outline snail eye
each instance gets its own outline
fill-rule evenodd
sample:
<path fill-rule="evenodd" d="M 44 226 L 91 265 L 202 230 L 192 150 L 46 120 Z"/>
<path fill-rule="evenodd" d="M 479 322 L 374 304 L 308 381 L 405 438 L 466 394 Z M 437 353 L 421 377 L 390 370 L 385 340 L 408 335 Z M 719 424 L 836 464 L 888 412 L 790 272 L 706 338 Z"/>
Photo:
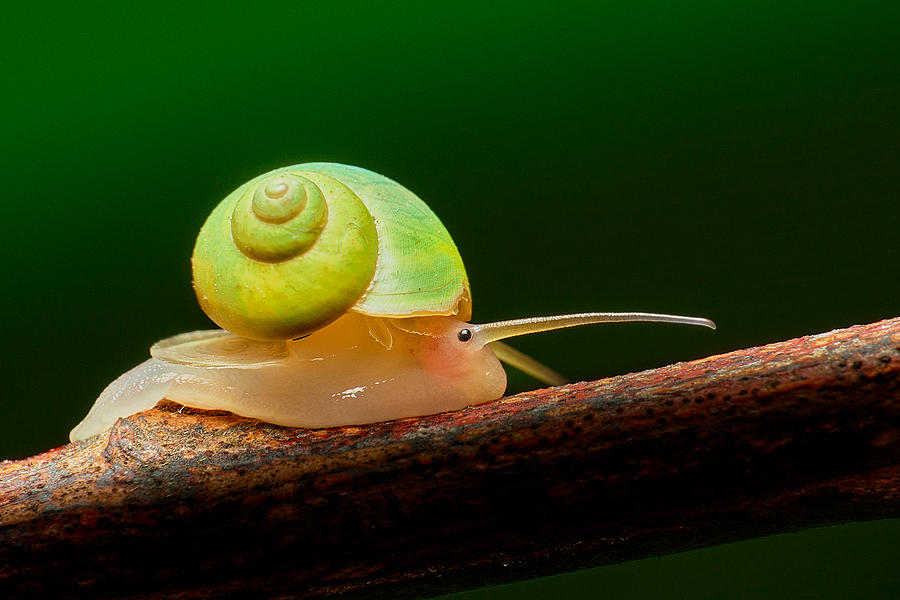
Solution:
<path fill-rule="evenodd" d="M 471 340 L 473 336 L 471 330 L 467 329 L 461 329 L 457 335 L 459 341 L 463 342 L 467 342 Z"/>

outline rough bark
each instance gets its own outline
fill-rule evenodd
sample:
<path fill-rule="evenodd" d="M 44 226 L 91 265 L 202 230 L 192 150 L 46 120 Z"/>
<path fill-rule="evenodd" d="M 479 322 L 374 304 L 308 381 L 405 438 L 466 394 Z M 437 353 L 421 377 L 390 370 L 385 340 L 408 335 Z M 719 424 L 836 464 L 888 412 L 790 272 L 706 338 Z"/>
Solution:
<path fill-rule="evenodd" d="M 0 597 L 183 598 L 300 598 L 342 593 L 352 596 L 417 597 L 830 523 L 900 516 L 900 318 L 612 378 L 527 393 L 457 412 L 358 427 L 306 430 L 273 426 L 227 414 L 186 410 L 170 403 L 123 420 L 102 436 L 0 466 Z"/>

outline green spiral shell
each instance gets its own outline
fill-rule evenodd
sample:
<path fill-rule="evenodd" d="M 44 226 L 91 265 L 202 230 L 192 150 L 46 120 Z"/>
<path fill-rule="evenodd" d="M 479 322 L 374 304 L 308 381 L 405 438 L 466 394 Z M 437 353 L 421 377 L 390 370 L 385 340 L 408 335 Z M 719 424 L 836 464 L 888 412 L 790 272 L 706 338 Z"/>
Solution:
<path fill-rule="evenodd" d="M 302 336 L 330 323 L 349 310 L 375 316 L 459 315 L 464 321 L 471 317 L 470 291 L 462 260 L 449 234 L 431 210 L 418 197 L 392 180 L 367 170 L 333 163 L 309 163 L 278 169 L 260 176 L 236 189 L 215 208 L 198 235 L 192 259 L 195 292 L 202 308 L 214 322 L 235 334 L 257 340 L 289 339 Z"/>
<path fill-rule="evenodd" d="M 243 254 L 251 258 L 267 262 L 281 262 L 292 258 L 307 250 L 317 240 L 325 225 L 328 216 L 327 205 L 320 189 L 308 179 L 285 173 L 272 176 L 259 183 L 254 189 L 243 194 L 235 206 L 231 222 L 232 236 L 236 245 Z M 355 206 L 357 215 L 364 215 L 359 207 Z"/>

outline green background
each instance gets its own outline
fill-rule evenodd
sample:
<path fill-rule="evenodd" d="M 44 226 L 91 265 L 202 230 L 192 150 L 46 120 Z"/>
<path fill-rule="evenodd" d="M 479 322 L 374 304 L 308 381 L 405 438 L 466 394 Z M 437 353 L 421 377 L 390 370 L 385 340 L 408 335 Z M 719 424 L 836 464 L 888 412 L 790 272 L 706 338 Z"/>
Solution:
<path fill-rule="evenodd" d="M 425 198 L 451 231 L 468 266 L 478 321 L 583 310 L 642 310 L 710 316 L 719 331 L 656 325 L 617 325 L 531 336 L 516 345 L 576 379 L 592 379 L 898 315 L 900 300 L 900 203 L 900 6 L 895 2 L 809 2 L 413 3 L 292 3 L 223 9 L 221 4 L 6 3 L 0 27 L 3 294 L 0 299 L 6 341 L 2 363 L 5 417 L 0 422 L 0 458 L 21 457 L 61 444 L 107 382 L 146 357 L 148 345 L 160 338 L 210 325 L 192 297 L 188 259 L 196 232 L 215 203 L 241 182 L 267 169 L 298 162 L 323 159 L 364 166 L 394 178 Z M 464 598 L 565 597 L 895 597 L 900 591 L 898 521 L 887 521 L 811 531 L 604 568 L 460 596 Z M 532 384 L 516 377 L 513 390 Z"/>

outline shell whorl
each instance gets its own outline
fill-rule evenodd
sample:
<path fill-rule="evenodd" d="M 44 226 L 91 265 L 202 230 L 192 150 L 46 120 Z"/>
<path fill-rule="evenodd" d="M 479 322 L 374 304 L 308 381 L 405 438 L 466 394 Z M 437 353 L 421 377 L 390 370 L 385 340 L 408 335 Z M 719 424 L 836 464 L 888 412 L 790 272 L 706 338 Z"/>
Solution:
<path fill-rule="evenodd" d="M 267 262 L 281 262 L 297 256 L 313 245 L 325 226 L 328 215 L 327 204 L 321 191 L 310 179 L 288 173 L 278 173 L 267 178 L 247 189 L 235 205 L 231 221 L 233 239 L 239 250 L 249 258 Z"/>
<path fill-rule="evenodd" d="M 378 255 L 378 241 L 373 218 L 359 197 L 334 177 L 287 167 L 259 177 L 236 189 L 215 208 L 199 233 L 192 258 L 195 290 L 201 306 L 210 318 L 223 328 L 243 337 L 259 340 L 291 339 L 311 332 L 337 319 L 359 299 L 371 282 Z"/>

